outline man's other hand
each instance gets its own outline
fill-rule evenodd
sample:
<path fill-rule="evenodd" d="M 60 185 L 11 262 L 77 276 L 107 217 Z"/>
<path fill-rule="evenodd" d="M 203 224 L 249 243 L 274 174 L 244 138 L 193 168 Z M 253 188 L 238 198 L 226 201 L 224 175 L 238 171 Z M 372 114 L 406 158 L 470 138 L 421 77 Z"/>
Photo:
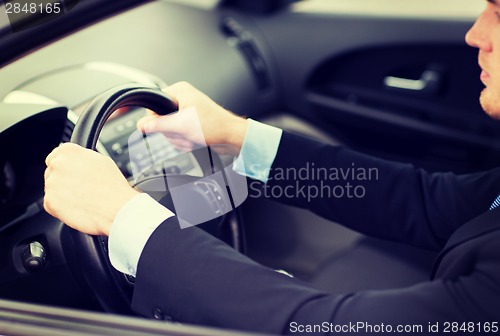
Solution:
<path fill-rule="evenodd" d="M 194 143 L 198 144 L 214 146 L 215 145 L 225 145 L 224 149 L 218 152 L 230 154 L 237 156 L 239 154 L 245 136 L 247 125 L 247 120 L 228 111 L 216 103 L 207 96 L 188 83 L 184 82 L 180 82 L 164 88 L 164 92 L 177 101 L 180 112 L 164 116 L 152 113 L 148 116 L 141 119 L 137 125 L 138 129 L 147 133 L 160 132 L 164 134 L 172 144 L 183 150 L 190 150 Z M 201 127 L 201 132 L 198 128 L 192 126 L 198 123 Z M 193 107 L 197 113 L 193 113 Z"/>
<path fill-rule="evenodd" d="M 81 232 L 93 235 L 108 235 L 115 217 L 123 205 L 139 193 L 131 188 L 124 177 L 111 159 L 96 152 L 71 143 L 65 143 L 54 149 L 46 158 L 44 207 L 48 213 L 57 218 L 69 226 Z"/>

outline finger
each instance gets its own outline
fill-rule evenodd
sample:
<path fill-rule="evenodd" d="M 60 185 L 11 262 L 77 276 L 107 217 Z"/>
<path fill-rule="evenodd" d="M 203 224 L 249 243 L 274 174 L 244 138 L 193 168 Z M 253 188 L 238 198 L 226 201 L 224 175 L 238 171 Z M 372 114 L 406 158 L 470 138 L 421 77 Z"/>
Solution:
<path fill-rule="evenodd" d="M 59 145 L 58 147 L 54 148 L 45 159 L 45 163 L 47 167 L 49 166 L 51 161 L 59 154 L 61 149 Z"/>
<path fill-rule="evenodd" d="M 144 109 L 146 110 L 146 116 L 157 116 L 158 114 L 152 110 L 148 109 Z"/>
<path fill-rule="evenodd" d="M 183 102 L 189 101 L 197 91 L 194 86 L 187 82 L 177 82 L 161 90 L 181 109 L 185 107 Z"/>
<path fill-rule="evenodd" d="M 92 150 L 83 147 L 77 144 L 69 142 L 65 142 L 67 143 L 62 143 L 51 152 L 46 158 L 45 162 L 47 166 L 53 164 L 54 160 L 59 157 L 63 157 L 66 160 L 70 160 L 73 158 L 78 157 L 84 153 L 82 152 L 88 152 L 98 154 L 98 153 Z"/>
<path fill-rule="evenodd" d="M 44 180 L 46 183 L 48 179 L 52 172 L 52 169 L 49 167 L 47 167 L 44 172 Z"/>
<path fill-rule="evenodd" d="M 144 126 L 148 123 L 159 117 L 160 116 L 151 111 L 151 113 L 153 113 L 154 114 L 148 115 L 138 120 L 136 126 L 138 130 L 145 132 L 145 130 Z"/>
<path fill-rule="evenodd" d="M 191 84 L 190 84 L 186 82 L 177 82 L 173 84 L 166 87 L 162 89 L 163 92 L 175 99 L 179 99 L 184 93 L 192 88 Z"/>
<path fill-rule="evenodd" d="M 176 148 L 181 150 L 185 152 L 190 151 L 193 149 L 194 145 L 191 141 L 185 140 L 187 139 L 177 138 L 171 139 L 169 138 L 170 143 L 176 147 Z"/>
<path fill-rule="evenodd" d="M 147 133 L 160 132 L 164 133 L 166 135 L 173 134 L 181 135 L 186 133 L 190 130 L 185 127 L 186 121 L 184 120 L 185 118 L 182 113 L 178 112 L 163 116 L 159 116 L 155 118 L 147 119 L 141 126 L 143 131 Z"/>

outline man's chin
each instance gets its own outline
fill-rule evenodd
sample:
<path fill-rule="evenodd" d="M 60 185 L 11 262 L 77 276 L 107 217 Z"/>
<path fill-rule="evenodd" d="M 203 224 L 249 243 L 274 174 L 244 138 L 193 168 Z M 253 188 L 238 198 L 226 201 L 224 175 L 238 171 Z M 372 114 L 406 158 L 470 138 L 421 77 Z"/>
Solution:
<path fill-rule="evenodd" d="M 488 88 L 485 88 L 481 93 L 480 99 L 480 103 L 483 109 L 486 113 L 488 115 L 492 118 L 495 119 L 500 120 L 500 95 L 497 95 L 493 96 Z"/>

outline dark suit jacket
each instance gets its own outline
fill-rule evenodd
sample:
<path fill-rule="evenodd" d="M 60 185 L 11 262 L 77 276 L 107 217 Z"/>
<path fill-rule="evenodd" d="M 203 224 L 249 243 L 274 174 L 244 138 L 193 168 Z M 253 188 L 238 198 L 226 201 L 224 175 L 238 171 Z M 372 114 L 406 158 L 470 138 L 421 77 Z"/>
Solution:
<path fill-rule="evenodd" d="M 338 326 L 361 322 L 373 325 L 423 325 L 423 334 L 428 333 L 428 325 L 440 322 L 441 333 L 447 322 L 500 322 L 500 210 L 486 211 L 500 191 L 500 170 L 461 176 L 450 173 L 429 173 L 406 164 L 398 164 L 366 156 L 341 147 L 334 147 L 285 132 L 270 176 L 269 187 L 284 187 L 298 183 L 278 175 L 279 168 L 288 167 L 334 167 L 377 168 L 378 178 L 369 180 L 351 176 L 341 181 L 331 179 L 327 181 L 311 180 L 297 182 L 305 186 L 328 183 L 330 187 L 350 181 L 354 185 L 363 185 L 366 194 L 361 198 L 316 198 L 308 200 L 301 195 L 278 200 L 286 203 L 307 208 L 325 217 L 370 235 L 407 243 L 441 251 L 429 281 L 408 288 L 337 295 L 321 292 L 301 282 L 259 265 L 198 228 L 181 229 L 174 217 L 159 226 L 149 240 L 140 258 L 132 307 L 140 314 L 158 318 L 163 314 L 175 321 L 271 333 L 292 333 L 301 325 L 315 325 L 330 322 Z M 473 334 L 480 334 L 477 325 Z"/>

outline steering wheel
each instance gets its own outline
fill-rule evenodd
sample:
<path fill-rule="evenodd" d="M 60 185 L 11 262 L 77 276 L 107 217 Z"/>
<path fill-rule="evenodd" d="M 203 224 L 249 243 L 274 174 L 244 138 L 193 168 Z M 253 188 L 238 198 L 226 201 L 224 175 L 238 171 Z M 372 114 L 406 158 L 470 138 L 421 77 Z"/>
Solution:
<path fill-rule="evenodd" d="M 102 307 L 107 311 L 122 314 L 133 314 L 130 308 L 131 299 L 133 290 L 134 278 L 116 271 L 110 263 L 107 248 L 107 237 L 91 236 L 69 228 L 73 243 L 73 247 L 78 263 L 75 271 L 80 274 Z M 129 84 L 111 89 L 97 96 L 86 108 L 78 120 L 72 133 L 71 142 L 75 143 L 89 149 L 96 150 L 96 145 L 101 131 L 106 121 L 113 112 L 120 108 L 127 107 L 143 107 L 164 115 L 178 110 L 177 104 L 166 94 L 157 89 Z M 243 253 L 243 243 L 241 215 L 237 209 L 199 226 L 224 241 Z M 190 176 L 179 174 L 161 174 L 147 178 L 135 185 L 140 189 L 145 188 L 159 180 L 164 181 L 168 176 L 169 182 L 168 186 L 185 184 L 195 179 Z M 192 152 L 202 170 L 204 176 L 210 176 L 215 171 L 224 169 L 220 159 L 215 153 L 211 154 L 209 160 L 197 151 Z M 146 192 L 172 210 L 172 198 L 168 191 L 161 192 Z M 195 197 L 200 198 L 202 193 L 192 188 L 188 188 L 188 198 Z M 225 186 L 215 185 L 222 190 L 226 190 Z M 210 205 L 205 206 L 209 209 Z M 189 211 L 195 213 L 198 211 Z"/>

